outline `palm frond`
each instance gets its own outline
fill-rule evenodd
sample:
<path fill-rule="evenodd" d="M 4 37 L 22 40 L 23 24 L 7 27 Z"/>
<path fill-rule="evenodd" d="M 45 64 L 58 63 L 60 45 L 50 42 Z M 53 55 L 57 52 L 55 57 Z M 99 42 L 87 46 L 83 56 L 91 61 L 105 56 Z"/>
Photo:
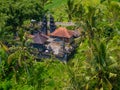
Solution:
<path fill-rule="evenodd" d="M 110 90 L 112 90 L 113 87 L 110 81 L 105 77 L 104 77 L 106 81 L 105 87 L 107 84 L 107 88 Z"/>
<path fill-rule="evenodd" d="M 6 51 L 8 51 L 9 48 L 0 41 L 0 46 Z"/>
<path fill-rule="evenodd" d="M 8 56 L 8 60 L 7 61 L 9 65 L 10 65 L 15 58 L 16 60 L 19 55 L 19 51 L 17 51 L 13 53 Z"/>
<path fill-rule="evenodd" d="M 17 57 L 16 56 L 14 52 L 13 54 L 9 55 L 8 60 L 7 61 L 9 65 L 10 65 L 13 60 L 13 58 Z"/>

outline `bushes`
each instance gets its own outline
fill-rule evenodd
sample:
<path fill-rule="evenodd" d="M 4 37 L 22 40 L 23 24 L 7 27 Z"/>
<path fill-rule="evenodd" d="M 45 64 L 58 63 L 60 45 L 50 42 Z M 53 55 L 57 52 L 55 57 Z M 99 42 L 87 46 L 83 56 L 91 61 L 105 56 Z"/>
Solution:
<path fill-rule="evenodd" d="M 11 87 L 11 82 L 6 80 L 0 83 L 0 90 L 9 90 L 12 86 Z"/>
<path fill-rule="evenodd" d="M 29 75 L 25 72 L 24 68 L 20 69 L 16 74 L 13 73 L 12 77 L 8 79 L 3 79 L 1 84 L 0 86 L 0 90 L 10 90 L 8 89 L 15 90 L 46 90 L 50 89 L 52 90 L 57 89 L 57 90 L 61 89 L 60 90 L 68 86 L 68 82 L 69 78 L 68 77 L 66 65 L 65 66 L 62 62 L 58 61 L 54 61 L 46 60 L 48 61 L 38 62 L 34 62 L 32 66 L 30 68 L 29 66 L 29 71 L 30 75 Z M 14 76 L 17 75 L 18 77 Z"/>
<path fill-rule="evenodd" d="M 96 41 L 90 45 L 88 39 L 84 40 L 80 45 L 75 55 L 71 61 L 67 64 L 65 64 L 57 60 L 53 60 L 47 59 L 40 62 L 37 62 L 33 61 L 33 63 L 29 65 L 29 63 L 26 63 L 28 67 L 29 73 L 29 75 L 26 71 L 24 67 L 24 65 L 22 68 L 18 68 L 18 70 L 16 73 L 12 72 L 8 72 L 7 76 L 3 79 L 0 79 L 2 82 L 0 85 L 0 89 L 3 90 L 11 89 L 12 90 L 49 90 L 59 90 L 63 89 L 76 90 L 84 90 L 100 89 L 111 90 L 112 87 L 113 89 L 113 90 L 117 89 L 119 90 L 119 69 L 119 50 L 120 50 L 118 46 L 119 44 L 119 38 L 116 38 L 119 36 L 115 36 L 110 42 L 104 43 L 106 42 L 104 38 L 102 42 L 101 43 L 101 39 L 98 43 L 98 41 Z M 17 78 L 14 76 L 17 75 Z M 116 47 L 112 47 L 116 45 Z M 111 53 L 114 52 L 114 54 Z M 104 65 L 106 64 L 107 66 Z M 10 75 L 11 73 L 11 77 Z"/>

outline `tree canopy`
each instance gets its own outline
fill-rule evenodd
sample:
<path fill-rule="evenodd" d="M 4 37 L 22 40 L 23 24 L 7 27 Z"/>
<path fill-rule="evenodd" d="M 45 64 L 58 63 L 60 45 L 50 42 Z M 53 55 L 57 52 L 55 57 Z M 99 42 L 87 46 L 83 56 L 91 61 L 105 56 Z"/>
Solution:
<path fill-rule="evenodd" d="M 120 90 L 120 30 L 120 0 L 0 0 L 0 90 L 65 90 Z M 42 57 L 42 54 L 40 50 L 32 47 L 31 44 L 33 41 L 31 38 L 33 33 L 40 32 L 41 28 L 44 29 L 53 31 L 60 26 L 55 26 L 55 22 L 71 22 L 75 24 L 75 26 L 67 26 L 65 27 L 73 31 L 80 31 L 80 38 L 74 38 L 74 42 L 70 44 L 75 43 L 76 47 L 73 53 L 69 57 L 69 61 L 65 63 L 55 58 L 51 51 L 50 53 L 50 58 L 44 59 L 38 59 L 39 56 Z M 47 19 L 50 24 L 50 28 L 47 24 Z M 67 43 L 68 47 L 71 45 Z M 42 21 L 42 25 L 40 24 Z M 43 36 L 47 37 L 46 35 Z"/>

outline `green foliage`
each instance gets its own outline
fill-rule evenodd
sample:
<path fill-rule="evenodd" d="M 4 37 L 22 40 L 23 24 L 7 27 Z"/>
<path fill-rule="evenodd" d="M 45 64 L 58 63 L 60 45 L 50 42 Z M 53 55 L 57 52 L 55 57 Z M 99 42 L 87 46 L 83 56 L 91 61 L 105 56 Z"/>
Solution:
<path fill-rule="evenodd" d="M 0 83 L 0 90 L 9 90 L 11 87 L 11 82 L 6 80 L 6 81 Z"/>
<path fill-rule="evenodd" d="M 49 2 L 45 7 L 45 9 L 50 9 L 54 8 L 59 7 L 63 4 L 64 4 L 68 1 L 66 0 L 61 0 L 63 1 L 59 0 L 50 0 L 50 4 Z"/>
<path fill-rule="evenodd" d="M 0 90 L 63 90 L 61 89 L 70 90 L 119 90 L 120 88 L 120 30 L 120 4 L 119 0 L 61 0 L 34 0 L 36 1 L 30 0 L 1 0 L 0 3 L 1 6 L 0 11 Z M 67 64 L 62 63 L 58 60 L 52 60 L 56 58 L 41 60 L 40 62 L 36 61 L 34 54 L 38 54 L 38 51 L 30 48 L 29 45 L 32 41 L 27 40 L 27 33 L 31 33 L 29 31 L 25 33 L 25 29 L 29 30 L 30 19 L 35 19 L 38 21 L 40 21 L 43 15 L 48 13 L 55 15 L 55 20 L 63 22 L 70 21 L 77 23 L 77 28 L 83 28 L 85 33 L 85 37 L 76 39 L 78 46 L 73 56 Z M 16 40 L 15 35 L 17 31 L 18 35 Z M 73 27 L 71 26 L 67 28 L 73 29 Z M 5 45 L 11 45 L 9 48 Z M 14 37 L 14 42 L 13 40 Z"/>
<path fill-rule="evenodd" d="M 34 19 L 38 21 L 41 20 L 41 19 L 43 16 L 45 12 L 44 8 L 38 4 L 42 3 L 38 0 L 35 1 L 31 0 L 19 0 L 15 1 L 9 0 L 10 1 L 5 0 L 4 1 L 0 1 L 1 8 L 0 9 L 0 26 L 3 26 L 1 27 L 0 27 L 0 31 L 2 32 L 6 31 L 10 33 L 16 34 L 17 30 L 18 32 L 19 27 L 21 27 L 23 25 L 24 21 Z"/>

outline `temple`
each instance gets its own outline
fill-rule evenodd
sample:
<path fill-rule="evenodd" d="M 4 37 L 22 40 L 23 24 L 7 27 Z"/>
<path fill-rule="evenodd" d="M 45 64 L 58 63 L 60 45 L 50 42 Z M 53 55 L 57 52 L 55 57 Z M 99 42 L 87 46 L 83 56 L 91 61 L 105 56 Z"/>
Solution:
<path fill-rule="evenodd" d="M 75 37 L 76 38 L 79 38 L 80 34 L 77 30 L 68 30 L 68 29 L 64 27 L 60 27 L 56 28 L 56 26 L 54 22 L 54 20 L 52 16 L 50 16 L 50 29 L 47 29 L 47 18 L 45 17 L 44 16 L 43 21 L 41 26 L 41 30 L 38 31 L 38 32 L 31 35 L 32 37 L 33 42 L 31 43 L 32 47 L 37 49 L 39 53 L 38 56 L 40 59 L 43 58 L 50 58 L 51 56 L 51 54 L 55 56 L 57 58 L 61 60 L 66 61 L 68 60 L 68 56 L 72 54 L 71 53 L 75 50 L 76 46 L 74 42 Z"/>

